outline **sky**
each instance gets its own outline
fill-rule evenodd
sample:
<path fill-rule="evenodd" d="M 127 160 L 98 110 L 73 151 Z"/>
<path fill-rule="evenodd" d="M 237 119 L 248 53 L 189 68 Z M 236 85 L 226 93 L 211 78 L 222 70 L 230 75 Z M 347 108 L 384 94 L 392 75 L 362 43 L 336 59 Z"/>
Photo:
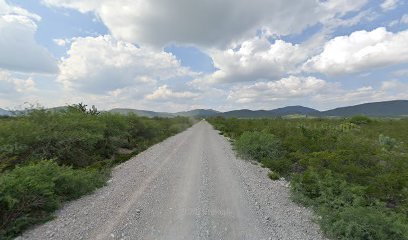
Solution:
<path fill-rule="evenodd" d="M 120 107 L 172 112 L 201 108 L 225 111 L 236 109 L 271 109 L 293 105 L 300 105 L 323 110 L 344 106 L 376 101 L 408 99 L 408 1 L 402 0 L 209 0 L 0 0 L 0 109 L 19 109 L 35 105 L 53 107 L 82 102 L 104 110 Z"/>

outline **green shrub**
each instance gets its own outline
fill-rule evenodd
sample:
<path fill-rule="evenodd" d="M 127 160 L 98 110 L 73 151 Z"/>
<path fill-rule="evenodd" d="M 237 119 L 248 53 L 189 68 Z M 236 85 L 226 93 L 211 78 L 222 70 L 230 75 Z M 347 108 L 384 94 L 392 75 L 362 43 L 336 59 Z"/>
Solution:
<path fill-rule="evenodd" d="M 358 116 L 354 116 L 349 119 L 349 122 L 357 125 L 367 124 L 372 122 L 372 118 L 371 120 L 369 117 L 362 115 L 356 115 Z"/>
<path fill-rule="evenodd" d="M 321 221 L 323 230 L 331 237 L 338 239 L 351 240 L 371 239 L 374 240 L 404 240 L 408 239 L 408 229 L 406 223 L 402 219 L 405 217 L 394 214 L 391 214 L 373 207 L 347 207 L 339 210 L 325 209 L 320 211 L 323 217 Z"/>
<path fill-rule="evenodd" d="M 385 136 L 382 134 L 380 134 L 379 137 L 379 143 L 383 148 L 385 150 L 390 151 L 394 149 L 397 145 L 397 143 L 396 139 L 386 136 Z"/>
<path fill-rule="evenodd" d="M 263 166 L 268 168 L 279 174 L 286 175 L 290 172 L 292 166 L 292 162 L 288 159 L 283 157 L 277 159 L 265 158 L 260 162 L 264 165 Z"/>
<path fill-rule="evenodd" d="M 284 154 L 282 146 L 280 140 L 275 136 L 271 134 L 262 132 L 244 132 L 235 142 L 235 148 L 241 157 L 259 161 L 263 159 L 267 159 L 276 160 L 281 158 Z"/>
<path fill-rule="evenodd" d="M 270 172 L 269 174 L 268 172 L 268 177 L 272 180 L 279 180 L 280 179 L 280 175 L 278 173 L 274 172 Z"/>
<path fill-rule="evenodd" d="M 106 173 L 83 169 L 79 170 L 75 170 L 69 167 L 64 167 L 58 166 L 54 161 L 42 161 L 24 166 L 18 166 L 11 171 L 0 175 L 0 213 L 1 223 L 0 238 L 10 238 L 18 234 L 30 225 L 50 219 L 52 212 L 56 210 L 62 201 L 73 199 L 90 192 L 104 184 L 106 177 Z"/>

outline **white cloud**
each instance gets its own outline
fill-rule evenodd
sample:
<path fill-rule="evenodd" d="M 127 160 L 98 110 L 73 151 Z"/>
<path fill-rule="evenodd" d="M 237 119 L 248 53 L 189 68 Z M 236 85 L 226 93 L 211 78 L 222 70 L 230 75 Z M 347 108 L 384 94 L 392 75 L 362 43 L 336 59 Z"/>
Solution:
<path fill-rule="evenodd" d="M 323 106 L 336 107 L 350 105 L 358 104 L 366 102 L 369 102 L 374 100 L 379 101 L 385 97 L 384 93 L 375 89 L 371 86 L 366 86 L 360 87 L 356 89 L 345 89 L 337 86 L 317 94 L 312 97 L 312 102 L 313 101 Z"/>
<path fill-rule="evenodd" d="M 399 0 L 384 0 L 382 4 L 380 5 L 383 10 L 386 11 L 391 10 L 396 8 L 399 3 Z"/>
<path fill-rule="evenodd" d="M 34 90 L 35 90 L 35 84 L 34 80 L 30 77 L 26 79 L 14 77 L 10 72 L 6 71 L 0 71 L 0 95 L 7 95 L 11 96 L 17 94 L 21 94 L 30 92 Z"/>
<path fill-rule="evenodd" d="M 392 27 L 398 24 L 408 24 L 408 14 L 404 14 L 400 19 L 397 19 L 392 21 L 387 25 L 391 27 Z"/>
<path fill-rule="evenodd" d="M 160 51 L 138 47 L 132 44 L 116 40 L 112 37 L 108 35 L 104 36 L 79 38 L 73 39 L 71 46 L 67 53 L 69 57 L 62 59 L 60 66 L 60 74 L 57 79 L 66 87 L 83 91 L 90 93 L 104 94 L 115 90 L 129 87 L 154 85 L 158 81 L 167 80 L 173 78 L 194 75 L 191 71 L 181 66 L 178 60 L 172 54 Z"/>
<path fill-rule="evenodd" d="M 408 68 L 406 69 L 401 69 L 393 72 L 392 75 L 396 77 L 408 77 Z"/>
<path fill-rule="evenodd" d="M 190 92 L 188 91 L 180 92 L 174 91 L 171 89 L 166 85 L 162 85 L 156 90 L 151 94 L 147 95 L 145 98 L 148 100 L 170 100 L 183 99 L 183 100 L 195 98 L 199 96 L 197 93 Z"/>
<path fill-rule="evenodd" d="M 395 33 L 389 32 L 384 28 L 378 28 L 370 32 L 364 31 L 353 32 L 351 35 L 337 37 L 327 42 L 322 53 L 312 58 L 305 63 L 304 70 L 312 72 L 320 72 L 329 75 L 343 74 L 359 72 L 366 70 L 404 62 L 408 62 L 408 30 Z"/>
<path fill-rule="evenodd" d="M 400 22 L 400 23 L 404 24 L 408 24 L 408 14 L 405 14 L 401 17 Z"/>
<path fill-rule="evenodd" d="M 226 109 L 250 108 L 267 109 L 271 109 L 282 106 L 295 105 L 311 106 L 323 110 L 343 106 L 359 104 L 368 102 L 394 100 L 399 99 L 408 99 L 408 83 L 396 80 L 383 81 L 380 85 L 376 87 L 369 85 L 353 88 L 346 88 L 339 82 L 328 82 L 319 78 L 311 77 L 291 76 L 278 81 L 260 82 L 252 84 L 236 85 L 230 90 L 227 101 L 232 104 Z"/>
<path fill-rule="evenodd" d="M 56 61 L 48 51 L 43 47 L 36 43 L 34 36 L 37 29 L 37 24 L 35 23 L 41 19 L 38 15 L 29 12 L 21 8 L 8 5 L 4 0 L 0 0 L 0 68 L 22 72 L 32 72 L 55 73 L 57 70 L 57 65 Z"/>
<path fill-rule="evenodd" d="M 70 42 L 65 39 L 53 39 L 53 41 L 56 45 L 60 46 L 64 46 Z"/>
<path fill-rule="evenodd" d="M 218 70 L 211 75 L 208 80 L 212 82 L 234 82 L 277 79 L 286 74 L 291 73 L 296 70 L 299 64 L 304 62 L 307 58 L 307 51 L 299 45 L 286 42 L 281 40 L 277 40 L 272 44 L 265 38 L 256 38 L 243 42 L 239 47 L 232 49 L 228 49 L 223 51 L 219 50 L 215 50 L 209 51 L 209 54 L 212 58 L 215 66 Z"/>
<path fill-rule="evenodd" d="M 31 19 L 35 21 L 40 21 L 41 19 L 42 18 L 38 15 L 30 12 L 25 9 L 22 8 L 17 6 L 10 5 L 4 0 L 0 0 L 0 15 L 14 15 L 26 17 L 27 19 Z"/>
<path fill-rule="evenodd" d="M 396 20 L 391 21 L 388 25 L 390 27 L 392 27 L 398 24 L 400 21 Z"/>
<path fill-rule="evenodd" d="M 384 81 L 377 87 L 369 85 L 364 86 L 353 89 L 346 89 L 339 83 L 333 85 L 329 88 L 326 88 L 325 90 L 318 93 L 314 96 L 311 99 L 315 106 L 321 106 L 321 108 L 327 109 L 342 106 L 352 105 L 370 102 L 406 99 L 408 98 L 408 83 L 403 82 L 395 80 L 390 80 Z"/>
<path fill-rule="evenodd" d="M 388 80 L 390 81 L 386 81 L 382 82 L 381 86 L 381 90 L 384 91 L 393 91 L 402 93 L 405 93 L 403 98 L 402 96 L 401 99 L 407 98 L 408 96 L 408 83 L 406 83 L 396 80 Z M 392 94 L 393 97 L 398 97 L 396 96 Z"/>
<path fill-rule="evenodd" d="M 161 47 L 169 43 L 188 44 L 193 44 L 201 46 L 226 46 L 232 42 L 239 41 L 253 36 L 257 30 L 262 29 L 269 34 L 278 35 L 286 35 L 294 33 L 299 33 L 307 27 L 319 23 L 323 23 L 332 18 L 342 16 L 351 11 L 356 11 L 366 4 L 368 0 L 329 0 L 325 1 L 307 0 L 303 1 L 287 0 L 256 0 L 252 1 L 238 0 L 208 1 L 175 0 L 171 1 L 151 0 L 127 0 L 123 1 L 109 0 L 43 0 L 44 5 L 71 8 L 84 12 L 94 12 L 109 29 L 114 37 L 127 41 L 140 44 L 147 44 Z"/>
<path fill-rule="evenodd" d="M 311 96 L 325 88 L 327 85 L 326 81 L 313 77 L 305 77 L 289 76 L 289 77 L 281 79 L 277 81 L 261 82 L 253 83 L 255 84 L 237 86 L 233 87 L 229 94 L 228 99 L 237 103 L 258 103 L 256 104 L 267 102 L 271 103 L 275 101 L 283 100 L 288 99 L 297 99 L 309 96 Z"/>

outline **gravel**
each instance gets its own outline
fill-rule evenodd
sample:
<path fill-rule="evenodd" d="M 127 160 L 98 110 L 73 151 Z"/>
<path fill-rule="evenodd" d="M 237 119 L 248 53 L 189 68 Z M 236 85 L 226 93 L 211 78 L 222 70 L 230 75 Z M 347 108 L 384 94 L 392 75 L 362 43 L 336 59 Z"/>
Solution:
<path fill-rule="evenodd" d="M 221 136 L 204 120 L 189 129 L 158 144 L 115 168 L 107 186 L 98 190 L 93 194 L 67 204 L 57 212 L 54 220 L 29 230 L 17 239 L 176 239 L 252 239 L 256 240 L 269 239 L 325 239 L 322 235 L 311 211 L 290 201 L 289 185 L 285 180 L 271 181 L 267 176 L 268 170 L 248 161 L 237 159 L 228 140 Z"/>

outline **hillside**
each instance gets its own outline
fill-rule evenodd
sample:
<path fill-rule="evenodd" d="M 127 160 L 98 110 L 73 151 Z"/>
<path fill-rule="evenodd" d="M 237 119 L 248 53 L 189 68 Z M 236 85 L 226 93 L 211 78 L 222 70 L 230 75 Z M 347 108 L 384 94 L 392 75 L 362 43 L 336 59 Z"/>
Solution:
<path fill-rule="evenodd" d="M 9 116 L 13 114 L 11 112 L 4 109 L 0 108 L 0 116 Z"/>
<path fill-rule="evenodd" d="M 258 118 L 267 117 L 271 117 L 275 116 L 268 111 L 264 110 L 255 110 L 243 109 L 241 110 L 235 110 L 222 113 L 219 115 L 221 116 L 229 118 L 229 117 L 242 118 Z"/>
<path fill-rule="evenodd" d="M 319 113 L 319 111 L 315 109 L 301 106 L 287 106 L 289 107 L 285 107 L 272 110 L 270 112 L 277 116 L 281 116 L 298 114 L 303 115 L 310 115 L 314 114 Z"/>
<path fill-rule="evenodd" d="M 404 116 L 408 115 L 408 100 L 394 100 L 396 101 L 377 102 L 361 104 L 353 106 L 343 107 L 321 112 L 316 115 L 321 116 L 338 116 L 347 117 L 356 115 L 379 116 L 383 117 L 390 116 Z"/>
<path fill-rule="evenodd" d="M 223 113 L 210 109 L 197 109 L 193 110 L 180 112 L 178 112 L 174 114 L 178 116 L 193 117 L 208 117 L 218 115 Z"/>
<path fill-rule="evenodd" d="M 174 117 L 175 115 L 170 113 L 162 112 L 158 112 L 143 110 L 130 109 L 122 108 L 116 108 L 111 110 L 108 112 L 114 113 L 118 113 L 122 114 L 127 115 L 131 113 L 135 114 L 139 116 L 146 117 L 166 117 L 164 118 Z"/>
<path fill-rule="evenodd" d="M 278 117 L 282 116 L 299 114 L 302 115 L 311 115 L 319 113 L 319 111 L 314 109 L 301 106 L 287 106 L 289 107 L 285 107 L 271 110 L 254 110 L 256 111 L 245 109 L 241 110 L 237 110 L 226 112 L 221 114 L 221 116 L 227 117 L 246 118 L 255 118 L 274 117 Z"/>
<path fill-rule="evenodd" d="M 161 112 L 123 108 L 115 108 L 108 111 L 114 113 L 118 113 L 126 115 L 130 113 L 133 113 L 139 116 L 148 117 L 158 117 L 171 118 L 176 116 L 195 117 L 199 117 L 203 118 L 215 116 L 220 116 L 228 118 L 232 117 L 237 118 L 260 118 L 281 117 L 291 115 L 301 115 L 321 117 L 328 117 L 332 116 L 343 117 L 347 117 L 357 115 L 362 115 L 382 117 L 387 117 L 408 116 L 408 100 L 394 100 L 396 101 L 375 102 L 337 108 L 325 111 L 319 111 L 315 109 L 301 106 L 290 106 L 269 110 L 256 110 L 244 109 L 221 112 L 211 109 L 196 109 L 188 111 L 184 111 L 175 113 Z M 0 116 L 9 116 L 13 114 L 11 112 L 0 108 Z M 60 111 L 66 109 L 66 107 L 58 107 L 54 108 L 50 108 L 51 111 Z"/>

